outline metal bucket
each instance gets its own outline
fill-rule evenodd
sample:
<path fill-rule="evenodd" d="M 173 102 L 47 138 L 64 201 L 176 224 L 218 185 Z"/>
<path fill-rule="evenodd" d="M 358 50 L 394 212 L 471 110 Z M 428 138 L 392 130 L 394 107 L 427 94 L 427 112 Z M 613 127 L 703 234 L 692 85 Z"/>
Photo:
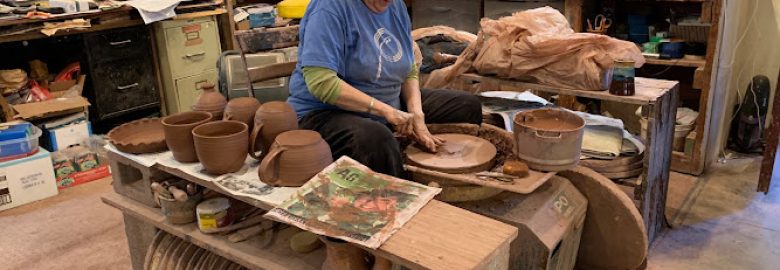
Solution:
<path fill-rule="evenodd" d="M 573 113 L 560 109 L 552 109 L 546 108 L 521 112 L 514 116 L 513 132 L 516 143 L 516 153 L 519 158 L 526 162 L 531 169 L 542 171 L 563 171 L 574 167 L 579 163 L 585 123 L 584 119 Z"/>
<path fill-rule="evenodd" d="M 202 193 L 198 192 L 197 194 L 189 196 L 188 200 L 184 202 L 177 201 L 177 200 L 160 197 L 159 199 L 161 208 L 166 220 L 172 224 L 185 224 L 193 222 L 196 220 L 196 205 L 202 200 Z"/>

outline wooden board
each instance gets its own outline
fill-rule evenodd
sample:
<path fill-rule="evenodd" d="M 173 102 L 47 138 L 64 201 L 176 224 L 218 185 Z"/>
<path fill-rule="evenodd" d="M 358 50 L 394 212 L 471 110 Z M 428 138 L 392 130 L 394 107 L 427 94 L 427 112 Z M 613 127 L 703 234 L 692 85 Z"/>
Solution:
<path fill-rule="evenodd" d="M 780 141 L 780 113 L 775 112 L 771 116 L 769 128 L 765 132 L 765 136 L 767 144 L 765 147 L 762 160 L 757 188 L 757 192 L 764 192 L 766 195 L 770 190 L 773 171 L 775 164 L 778 145 Z M 772 102 L 773 108 L 780 108 L 780 90 L 780 83 L 777 83 L 776 88 L 775 95 Z M 780 73 L 779 73 L 777 82 L 780 82 Z"/>
<path fill-rule="evenodd" d="M 636 77 L 635 80 L 635 96 L 619 96 L 613 95 L 605 90 L 599 91 L 575 89 L 568 89 L 552 86 L 538 84 L 485 76 L 470 73 L 460 75 L 461 79 L 479 82 L 490 82 L 502 85 L 506 85 L 525 90 L 534 90 L 553 93 L 572 95 L 582 97 L 640 105 L 649 105 L 657 100 L 678 84 L 676 81 Z"/>
<path fill-rule="evenodd" d="M 705 66 L 706 62 L 705 60 L 677 59 L 661 59 L 657 58 L 645 57 L 646 63 L 647 64 L 655 65 L 672 66 L 692 67 L 696 67 L 696 68 Z"/>
<path fill-rule="evenodd" d="M 428 176 L 463 182 L 482 186 L 500 189 L 521 194 L 527 194 L 532 192 L 556 174 L 555 172 L 550 172 L 546 173 L 530 170 L 528 176 L 524 178 L 515 179 L 512 183 L 488 180 L 483 180 L 472 174 L 452 174 L 439 172 L 413 166 L 405 165 L 404 168 L 408 171 L 416 173 L 424 174 Z"/>
<path fill-rule="evenodd" d="M 577 269 L 635 269 L 642 264 L 647 255 L 648 249 L 648 237 L 646 233 L 644 223 L 633 201 L 616 185 L 610 180 L 587 168 L 579 166 L 574 169 L 557 173 L 568 180 L 588 199 L 588 207 L 578 254 Z"/>

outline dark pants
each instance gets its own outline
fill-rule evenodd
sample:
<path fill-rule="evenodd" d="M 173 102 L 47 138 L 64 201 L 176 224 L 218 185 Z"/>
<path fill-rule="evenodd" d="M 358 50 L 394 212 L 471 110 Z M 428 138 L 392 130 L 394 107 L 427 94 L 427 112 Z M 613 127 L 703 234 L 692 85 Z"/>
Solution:
<path fill-rule="evenodd" d="M 393 135 L 393 131 L 383 123 L 351 112 L 340 110 L 318 110 L 308 114 L 299 121 L 300 128 L 318 131 L 330 146 L 334 160 L 346 155 L 367 166 L 375 171 L 404 179 L 403 161 L 400 148 Z M 451 90 L 435 90 L 421 89 L 422 107 L 427 124 L 444 123 L 464 123 L 481 124 L 482 117 L 480 100 L 467 92 Z"/>

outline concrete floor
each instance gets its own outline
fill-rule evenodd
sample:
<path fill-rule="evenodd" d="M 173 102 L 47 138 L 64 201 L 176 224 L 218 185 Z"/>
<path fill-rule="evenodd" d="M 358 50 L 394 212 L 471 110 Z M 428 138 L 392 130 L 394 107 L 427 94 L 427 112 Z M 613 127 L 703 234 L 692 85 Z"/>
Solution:
<path fill-rule="evenodd" d="M 670 185 L 668 216 L 673 229 L 664 231 L 651 247 L 648 263 L 648 269 L 776 269 L 780 262 L 780 214 L 780 177 L 774 180 L 774 193 L 767 195 L 754 192 L 758 175 L 759 158 L 730 160 L 727 164 L 718 164 L 708 173 L 699 178 L 673 173 Z M 58 196 L 17 208 L 0 212 L 0 265 L 0 269 L 130 269 L 130 262 L 120 212 L 100 202 L 100 195 L 112 191 L 109 178 L 63 190 Z"/>

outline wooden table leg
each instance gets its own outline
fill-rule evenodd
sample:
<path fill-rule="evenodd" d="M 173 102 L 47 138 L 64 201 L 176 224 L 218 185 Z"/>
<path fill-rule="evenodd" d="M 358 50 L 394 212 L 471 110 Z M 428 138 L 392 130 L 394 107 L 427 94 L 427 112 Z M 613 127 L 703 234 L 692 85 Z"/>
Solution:
<path fill-rule="evenodd" d="M 144 262 L 147 250 L 149 246 L 152 242 L 157 229 L 153 226 L 142 221 L 130 215 L 123 213 L 125 228 L 131 260 L 132 266 L 134 270 L 144 270 Z"/>

